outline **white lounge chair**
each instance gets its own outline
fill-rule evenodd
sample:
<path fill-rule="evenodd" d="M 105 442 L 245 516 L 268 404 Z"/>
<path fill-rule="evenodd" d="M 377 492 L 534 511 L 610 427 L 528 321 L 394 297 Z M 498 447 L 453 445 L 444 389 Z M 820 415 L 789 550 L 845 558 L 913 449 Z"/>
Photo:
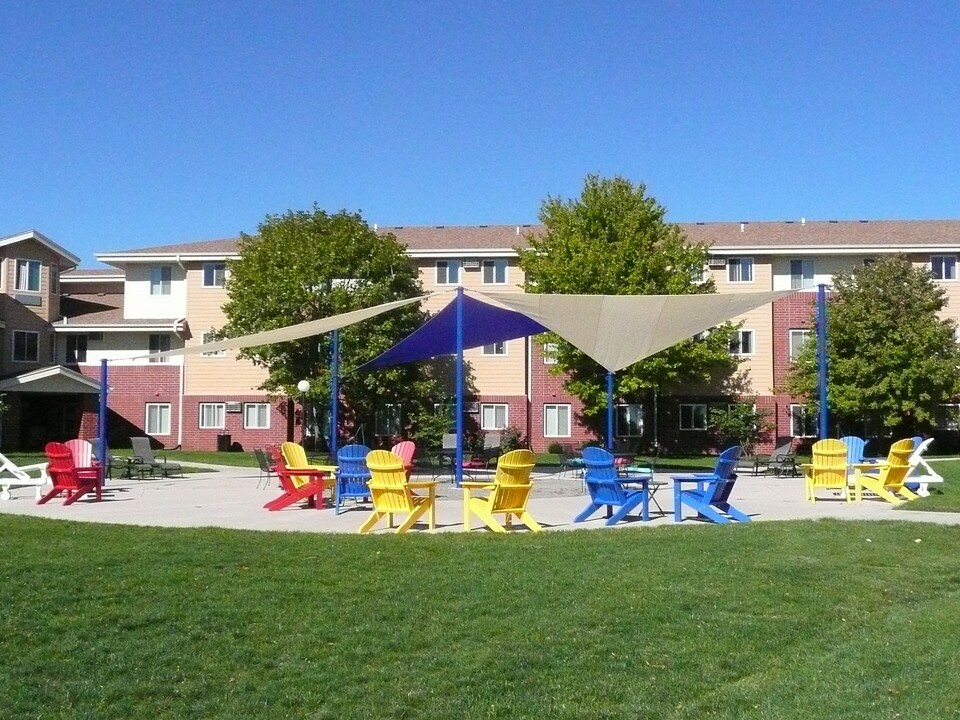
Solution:
<path fill-rule="evenodd" d="M 6 501 L 12 498 L 9 491 L 11 487 L 36 487 L 36 499 L 41 499 L 42 493 L 41 488 L 46 485 L 51 484 L 51 479 L 48 474 L 46 462 L 23 466 L 19 466 L 0 453 L 0 472 L 8 473 L 14 477 L 0 477 L 0 500 Z"/>
<path fill-rule="evenodd" d="M 914 483 L 918 486 L 915 492 L 921 496 L 929 496 L 928 483 L 943 482 L 943 477 L 932 469 L 922 455 L 932 442 L 934 438 L 928 438 L 917 444 L 908 460 L 911 469 L 904 483 L 911 487 Z"/>

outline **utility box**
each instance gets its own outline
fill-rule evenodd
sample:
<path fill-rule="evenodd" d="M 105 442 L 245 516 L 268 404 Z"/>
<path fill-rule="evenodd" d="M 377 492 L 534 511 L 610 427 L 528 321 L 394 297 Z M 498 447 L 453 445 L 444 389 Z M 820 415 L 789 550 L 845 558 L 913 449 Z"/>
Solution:
<path fill-rule="evenodd" d="M 229 452 L 231 449 L 231 435 L 227 433 L 217 434 L 217 452 Z"/>

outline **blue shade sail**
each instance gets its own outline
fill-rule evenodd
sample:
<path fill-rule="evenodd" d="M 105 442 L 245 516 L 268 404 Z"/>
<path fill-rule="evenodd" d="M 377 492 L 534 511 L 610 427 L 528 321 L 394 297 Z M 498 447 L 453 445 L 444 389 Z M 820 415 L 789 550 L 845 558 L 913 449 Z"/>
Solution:
<path fill-rule="evenodd" d="M 468 295 L 462 297 L 463 317 L 463 348 L 468 349 L 546 332 L 547 328 L 522 313 L 488 304 Z M 397 344 L 358 369 L 362 371 L 421 360 L 442 355 L 453 355 L 456 351 L 456 302 L 451 302 L 422 326 Z"/>

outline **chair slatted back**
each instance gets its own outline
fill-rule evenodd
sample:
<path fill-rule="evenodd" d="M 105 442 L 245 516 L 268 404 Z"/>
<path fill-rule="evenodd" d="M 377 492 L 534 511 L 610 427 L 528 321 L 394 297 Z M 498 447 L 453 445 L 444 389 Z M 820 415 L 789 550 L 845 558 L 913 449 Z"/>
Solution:
<path fill-rule="evenodd" d="M 704 493 L 704 502 L 710 504 L 726 502 L 728 499 L 737 478 L 735 473 L 742 451 L 742 446 L 737 445 L 724 450 L 718 457 L 712 477 L 709 481 Z"/>
<path fill-rule="evenodd" d="M 402 458 L 391 452 L 384 450 L 372 450 L 366 456 L 366 465 L 369 469 L 371 477 L 369 483 L 369 489 L 375 510 L 382 513 L 405 512 L 413 512 L 415 506 L 411 492 L 408 485 Z"/>
<path fill-rule="evenodd" d="M 530 480 L 530 475 L 535 465 L 535 456 L 532 451 L 520 449 L 509 452 L 499 457 L 494 482 L 494 487 L 489 496 L 490 512 L 519 511 L 525 509 L 532 487 Z"/>
<path fill-rule="evenodd" d="M 91 442 L 85 439 L 71 439 L 63 444 L 69 449 L 72 455 L 75 466 L 79 468 L 91 468 L 94 464 L 94 455 L 93 446 Z"/>
<path fill-rule="evenodd" d="M 860 437 L 854 436 L 844 436 L 839 439 L 847 447 L 847 465 L 851 466 L 857 464 L 864 462 L 866 441 Z"/>
<path fill-rule="evenodd" d="M 413 468 L 413 461 L 416 450 L 416 446 L 414 442 L 409 440 L 405 440 L 397 443 L 389 450 L 398 456 L 403 460 L 405 469 L 409 478 L 409 475 Z"/>
<path fill-rule="evenodd" d="M 369 494 L 367 487 L 371 477 L 371 471 L 366 460 L 371 451 L 369 447 L 359 444 L 350 444 L 342 447 L 338 450 L 337 461 L 337 480 L 339 493 L 346 496 L 355 496 L 360 495 L 365 496 Z"/>
<path fill-rule="evenodd" d="M 77 490 L 84 486 L 77 472 L 72 452 L 64 443 L 50 442 L 45 446 L 44 451 L 48 459 L 47 471 L 52 479 L 55 488 L 61 488 L 69 490 Z"/>
<path fill-rule="evenodd" d="M 614 456 L 605 449 L 597 447 L 585 447 L 581 455 L 584 467 L 584 480 L 594 502 L 604 504 L 621 505 L 626 502 L 626 493 L 619 479 Z"/>
<path fill-rule="evenodd" d="M 814 444 L 812 448 L 812 467 L 810 471 L 811 484 L 813 488 L 835 488 L 845 489 L 847 485 L 848 461 L 850 450 L 842 440 L 832 439 L 823 439 Z M 862 446 L 860 452 L 862 457 Z"/>
<path fill-rule="evenodd" d="M 886 464 L 880 469 L 880 479 L 885 487 L 897 493 L 902 487 L 911 469 L 910 459 L 913 452 L 914 439 L 905 439 L 895 442 L 890 449 Z"/>
<path fill-rule="evenodd" d="M 296 443 L 287 441 L 281 444 L 280 449 L 284 460 L 287 467 L 292 468 L 305 468 L 309 466 L 305 452 L 302 446 Z"/>

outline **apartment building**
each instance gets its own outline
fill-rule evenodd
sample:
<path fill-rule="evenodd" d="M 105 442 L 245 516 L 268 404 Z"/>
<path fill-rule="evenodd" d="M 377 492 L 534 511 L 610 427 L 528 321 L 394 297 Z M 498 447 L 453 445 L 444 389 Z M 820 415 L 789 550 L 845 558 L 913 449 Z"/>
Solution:
<path fill-rule="evenodd" d="M 0 358 L 0 390 L 12 399 L 5 420 L 4 447 L 34 447 L 46 439 L 95 434 L 100 359 L 108 358 L 111 443 L 117 445 L 133 434 L 148 433 L 165 446 L 215 450 L 229 435 L 229 441 L 248 448 L 300 436 L 299 417 L 292 399 L 269 397 L 258 389 L 265 371 L 228 353 L 172 357 L 159 362 L 146 356 L 151 352 L 199 344 L 222 323 L 228 260 L 237 257 L 236 240 L 228 239 L 101 253 L 96 257 L 111 270 L 76 270 L 77 258 L 36 232 L 0 239 L 6 351 Z M 816 285 L 830 282 L 836 272 L 858 268 L 883 254 L 905 252 L 916 265 L 928 268 L 951 300 L 945 313 L 960 320 L 956 259 L 960 251 L 960 221 L 799 221 L 792 222 L 696 223 L 680 225 L 691 240 L 710 245 L 709 273 L 720 293 L 788 289 L 801 292 L 741 316 L 743 327 L 729 350 L 742 360 L 736 377 L 712 386 L 661 388 L 658 393 L 618 404 L 615 415 L 617 438 L 638 447 L 655 439 L 664 446 L 690 449 L 710 446 L 707 418 L 711 407 L 724 406 L 737 397 L 752 397 L 776 424 L 770 438 L 813 434 L 813 418 L 805 417 L 799 401 L 778 391 L 796 353 L 811 333 Z M 580 401 L 564 392 L 562 378 L 551 374 L 551 354 L 535 339 L 518 339 L 467 351 L 470 421 L 480 430 L 517 427 L 536 451 L 555 443 L 577 444 L 595 437 L 582 421 Z M 539 226 L 383 227 L 404 243 L 427 292 L 462 286 L 485 292 L 523 292 L 524 278 L 515 252 Z M 447 300 L 431 297 L 424 306 L 434 312 Z"/>

